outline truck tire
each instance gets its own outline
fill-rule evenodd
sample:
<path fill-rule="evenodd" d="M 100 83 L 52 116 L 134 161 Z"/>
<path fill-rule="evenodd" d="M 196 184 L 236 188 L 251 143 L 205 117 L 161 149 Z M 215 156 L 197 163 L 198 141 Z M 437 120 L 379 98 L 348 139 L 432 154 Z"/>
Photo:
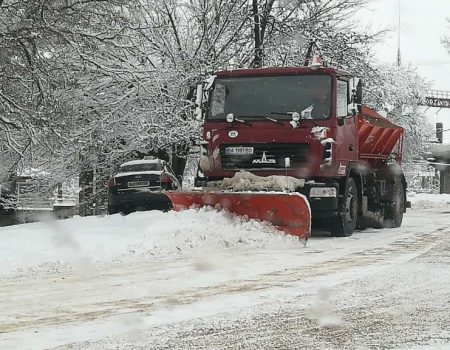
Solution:
<path fill-rule="evenodd" d="M 384 210 L 385 209 L 381 208 L 374 212 L 369 212 L 364 216 L 362 216 L 358 217 L 358 219 L 356 229 L 361 230 L 365 230 L 369 228 L 380 229 L 384 228 Z"/>
<path fill-rule="evenodd" d="M 352 235 L 356 227 L 357 220 L 358 214 L 358 198 L 357 187 L 355 182 L 353 178 L 348 178 L 346 181 L 344 195 L 342 201 L 340 205 L 338 214 L 336 218 L 332 221 L 329 227 L 332 236 L 339 237 L 347 237 Z"/>
<path fill-rule="evenodd" d="M 394 182 L 393 189 L 393 195 L 391 200 L 387 204 L 386 202 L 384 217 L 385 215 L 383 227 L 387 228 L 395 228 L 400 227 L 402 222 L 405 206 L 405 191 L 402 182 L 400 178 L 396 178 Z"/>

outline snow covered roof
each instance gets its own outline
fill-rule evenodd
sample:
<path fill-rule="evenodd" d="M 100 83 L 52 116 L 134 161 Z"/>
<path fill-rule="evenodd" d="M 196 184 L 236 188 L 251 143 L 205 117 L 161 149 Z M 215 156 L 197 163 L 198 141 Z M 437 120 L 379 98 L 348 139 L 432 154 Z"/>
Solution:
<path fill-rule="evenodd" d="M 118 178 L 133 175 L 139 174 L 144 175 L 161 175 L 162 171 L 163 170 L 152 170 L 154 171 L 148 170 L 144 170 L 142 171 L 127 171 L 123 172 L 119 171 L 114 177 Z"/>
<path fill-rule="evenodd" d="M 336 69 L 327 67 L 314 70 L 309 67 L 265 67 L 267 68 L 249 69 L 240 69 L 225 71 L 219 71 L 215 73 L 219 78 L 229 77 L 252 76 L 259 76 L 282 75 L 295 75 L 308 74 L 312 73 L 317 75 L 318 73 L 336 75 L 334 74 L 346 75 L 346 72 L 336 70 Z"/>
<path fill-rule="evenodd" d="M 162 159 L 144 159 L 142 160 L 135 160 L 126 162 L 120 165 L 121 167 L 124 166 L 134 165 L 145 164 L 157 164 L 165 161 L 161 160 Z"/>

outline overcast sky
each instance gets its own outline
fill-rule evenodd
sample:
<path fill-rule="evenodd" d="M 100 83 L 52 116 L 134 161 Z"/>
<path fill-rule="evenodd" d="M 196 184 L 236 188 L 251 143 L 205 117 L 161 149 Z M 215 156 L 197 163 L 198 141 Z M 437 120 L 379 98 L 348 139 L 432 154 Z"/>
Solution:
<path fill-rule="evenodd" d="M 450 16 L 450 0 L 374 0 L 370 0 L 366 10 L 361 11 L 361 23 L 371 24 L 374 29 L 391 28 L 395 30 L 385 38 L 383 43 L 376 46 L 377 60 L 384 62 L 396 62 L 397 52 L 397 36 L 399 5 L 400 1 L 401 17 L 400 35 L 401 41 L 401 52 L 402 64 L 415 66 L 420 74 L 432 83 L 432 89 L 450 91 L 450 55 L 440 41 L 445 34 L 450 35 L 450 28 L 445 18 Z M 427 112 L 430 121 L 434 123 L 438 121 L 444 122 L 444 128 L 450 128 L 450 109 L 443 109 L 439 112 L 431 107 Z M 445 141 L 450 143 L 450 132 L 446 132 Z"/>

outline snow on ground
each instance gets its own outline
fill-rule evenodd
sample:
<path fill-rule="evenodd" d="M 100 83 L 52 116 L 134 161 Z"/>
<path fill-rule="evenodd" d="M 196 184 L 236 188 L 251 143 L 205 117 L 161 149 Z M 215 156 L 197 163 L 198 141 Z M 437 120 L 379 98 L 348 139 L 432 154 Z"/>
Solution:
<path fill-rule="evenodd" d="M 161 261 L 181 257 L 204 255 L 213 255 L 220 251 L 262 249 L 285 249 L 302 247 L 303 243 L 293 237 L 284 235 L 269 225 L 252 220 L 249 221 L 226 213 L 220 213 L 207 209 L 164 213 L 157 211 L 133 213 L 127 216 L 115 215 L 103 217 L 76 217 L 72 219 L 57 221 L 48 217 L 42 222 L 0 228 L 0 277 L 28 276 L 56 272 L 66 272 L 76 269 L 100 269 L 110 265 L 118 266 L 139 261 Z M 450 206 L 450 195 L 422 194 L 409 193 L 408 198 L 412 203 L 412 209 L 419 209 Z"/>
<path fill-rule="evenodd" d="M 239 348 L 328 349 L 416 348 L 421 350 L 450 348 L 450 276 L 447 253 L 450 248 L 448 216 L 445 209 L 421 209 L 425 206 L 449 206 L 445 195 L 417 195 L 408 197 L 419 210 L 409 210 L 400 229 L 358 231 L 350 238 L 333 238 L 319 232 L 305 245 L 294 237 L 282 235 L 272 227 L 252 220 L 248 221 L 206 209 L 164 213 L 155 211 L 103 217 L 76 218 L 0 228 L 0 349 L 108 349 L 112 348 L 145 349 L 227 349 Z"/>
<path fill-rule="evenodd" d="M 206 209 L 192 210 L 164 213 L 157 211 L 133 213 L 127 216 L 115 215 L 103 217 L 76 217 L 72 219 L 57 221 L 47 217 L 44 222 L 4 227 L 0 229 L 0 277 L 24 276 L 59 271 L 69 271 L 73 269 L 98 269 L 108 265 L 118 266 L 136 261 L 158 261 L 181 257 L 213 254 L 218 251 L 261 249 L 283 249 L 300 247 L 304 245 L 294 237 L 284 235 L 269 225 L 252 220 L 248 221 L 228 214 Z M 408 198 L 412 203 L 412 209 L 419 209 L 450 206 L 450 195 L 422 194 L 409 193 Z"/>
<path fill-rule="evenodd" d="M 268 225 L 253 220 L 247 221 L 241 218 L 207 209 L 163 213 L 158 211 L 138 212 L 125 216 L 119 214 L 105 217 L 81 217 L 60 221 L 48 219 L 44 222 L 12 226 L 0 228 L 0 277 L 38 275 L 46 272 L 67 271 L 74 269 L 98 269 L 111 265 L 117 266 L 138 261 L 159 261 L 182 257 L 188 257 L 199 253 L 206 254 L 223 250 L 245 250 L 251 248 L 291 248 L 302 245 L 295 237 L 287 236 Z"/>
<path fill-rule="evenodd" d="M 412 209 L 420 209 L 435 208 L 450 207 L 450 194 L 441 194 L 419 193 L 410 192 L 407 194 L 407 198 L 411 203 Z"/>

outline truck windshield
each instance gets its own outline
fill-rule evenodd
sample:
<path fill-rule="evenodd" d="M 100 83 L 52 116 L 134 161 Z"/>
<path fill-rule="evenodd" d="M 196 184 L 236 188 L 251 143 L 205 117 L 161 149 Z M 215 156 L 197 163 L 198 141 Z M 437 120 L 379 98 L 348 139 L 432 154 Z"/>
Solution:
<path fill-rule="evenodd" d="M 249 118 L 266 117 L 277 119 L 288 119 L 293 112 L 300 112 L 312 107 L 310 119 L 325 119 L 330 116 L 331 94 L 331 75 L 303 75 L 301 76 L 280 76 L 258 77 L 216 78 L 210 102 L 210 106 L 207 116 L 208 120 L 224 120 L 228 113 L 233 113 L 235 117 L 243 119 Z"/>

